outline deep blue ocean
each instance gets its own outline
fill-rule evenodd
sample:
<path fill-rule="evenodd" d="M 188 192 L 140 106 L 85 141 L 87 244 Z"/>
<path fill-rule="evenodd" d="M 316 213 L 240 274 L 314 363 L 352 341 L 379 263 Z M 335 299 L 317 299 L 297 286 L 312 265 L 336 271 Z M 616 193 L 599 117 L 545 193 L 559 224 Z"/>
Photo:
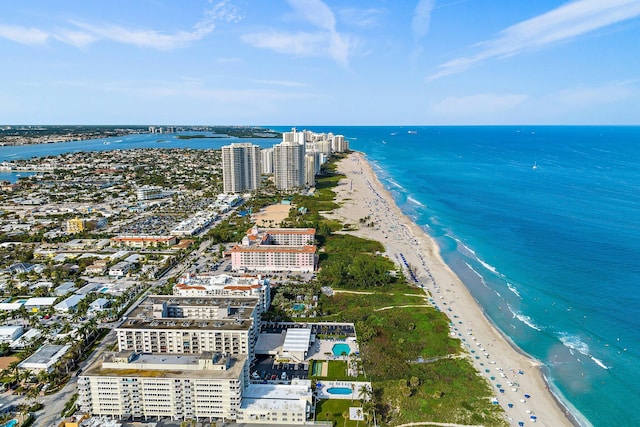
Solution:
<path fill-rule="evenodd" d="M 491 319 L 519 348 L 542 362 L 552 389 L 587 426 L 634 426 L 640 423 L 640 264 L 640 127 L 326 127 L 308 127 L 308 129 L 346 135 L 352 149 L 365 152 L 383 184 L 391 191 L 401 209 L 438 241 L 445 262 L 458 274 Z M 168 135 L 138 135 L 100 140 L 17 147 L 0 147 L 0 161 L 68 152 L 151 147 L 219 148 L 232 141 L 225 139 L 178 140 Z M 265 148 L 273 145 L 277 140 L 251 140 Z"/>

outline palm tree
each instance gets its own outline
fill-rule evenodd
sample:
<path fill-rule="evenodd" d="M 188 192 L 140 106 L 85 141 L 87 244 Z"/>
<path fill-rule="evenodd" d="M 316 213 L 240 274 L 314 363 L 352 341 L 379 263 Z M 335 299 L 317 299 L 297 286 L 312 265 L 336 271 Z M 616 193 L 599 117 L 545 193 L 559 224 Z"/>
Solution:
<path fill-rule="evenodd" d="M 11 382 L 10 380 L 9 383 L 11 385 L 18 382 L 20 377 L 19 378 L 20 373 L 18 368 L 19 362 L 15 361 L 10 363 L 6 369 L 6 371 L 8 371 L 9 378 L 11 378 Z M 4 373 L 3 376 L 4 378 Z"/>
<path fill-rule="evenodd" d="M 371 400 L 373 396 L 373 392 L 370 387 L 366 384 L 362 384 L 359 389 L 358 396 L 360 400 L 367 401 Z"/>
<path fill-rule="evenodd" d="M 345 410 L 342 414 L 343 419 L 344 417 L 344 422 L 343 427 L 347 426 L 346 425 L 347 418 L 348 420 L 349 418 L 349 414 L 348 410 Z"/>
<path fill-rule="evenodd" d="M 363 413 L 361 408 L 358 408 L 356 411 L 357 419 L 357 423 L 356 427 L 360 426 L 359 425 L 359 422 L 362 417 Z"/>
<path fill-rule="evenodd" d="M 38 387 L 34 386 L 32 386 L 27 390 L 26 395 L 26 399 L 27 401 L 31 401 L 32 406 L 37 403 L 37 402 L 39 395 L 39 391 Z"/>

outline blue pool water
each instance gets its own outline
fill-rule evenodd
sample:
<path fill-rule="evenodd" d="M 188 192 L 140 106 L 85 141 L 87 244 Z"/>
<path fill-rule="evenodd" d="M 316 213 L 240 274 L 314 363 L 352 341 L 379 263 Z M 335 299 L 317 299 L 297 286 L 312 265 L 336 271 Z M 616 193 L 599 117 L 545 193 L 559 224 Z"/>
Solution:
<path fill-rule="evenodd" d="M 108 291 L 109 288 L 108 287 L 104 287 L 102 288 L 101 288 L 100 292 L 102 293 L 106 293 L 104 292 Z"/>
<path fill-rule="evenodd" d="M 326 390 L 326 392 L 330 394 L 344 395 L 348 395 L 352 393 L 352 391 L 350 388 L 342 387 L 333 387 Z"/>
<path fill-rule="evenodd" d="M 15 419 L 13 419 L 2 425 L 2 427 L 13 427 L 17 424 L 17 420 Z"/>
<path fill-rule="evenodd" d="M 339 356 L 344 354 L 349 355 L 350 353 L 350 348 L 348 344 L 340 343 L 342 344 L 335 344 L 332 349 L 334 356 Z"/>
<path fill-rule="evenodd" d="M 296 311 L 300 311 L 304 309 L 305 307 L 305 305 L 303 304 L 294 304 L 293 306 L 293 310 Z"/>

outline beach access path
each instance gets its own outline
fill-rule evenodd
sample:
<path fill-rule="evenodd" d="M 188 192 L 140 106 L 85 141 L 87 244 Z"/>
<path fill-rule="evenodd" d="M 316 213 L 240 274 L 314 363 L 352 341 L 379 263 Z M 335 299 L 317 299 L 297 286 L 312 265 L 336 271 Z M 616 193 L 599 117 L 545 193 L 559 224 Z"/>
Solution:
<path fill-rule="evenodd" d="M 334 189 L 339 207 L 327 216 L 360 228 L 350 233 L 361 237 L 380 241 L 385 247 L 386 255 L 403 269 L 407 278 L 423 286 L 425 291 L 433 298 L 433 304 L 447 309 L 443 311 L 452 322 L 452 333 L 460 338 L 470 360 L 479 373 L 486 379 L 494 392 L 495 399 L 504 409 L 509 424 L 515 426 L 522 422 L 527 425 L 556 427 L 573 425 L 568 416 L 565 408 L 560 405 L 549 390 L 540 370 L 540 363 L 516 350 L 494 326 L 488 321 L 479 305 L 456 274 L 446 265 L 440 256 L 438 247 L 434 240 L 399 210 L 391 195 L 382 185 L 363 154 L 359 152 L 353 152 L 338 163 L 338 171 L 346 176 Z M 359 220 L 366 217 L 366 225 L 360 224 Z"/>

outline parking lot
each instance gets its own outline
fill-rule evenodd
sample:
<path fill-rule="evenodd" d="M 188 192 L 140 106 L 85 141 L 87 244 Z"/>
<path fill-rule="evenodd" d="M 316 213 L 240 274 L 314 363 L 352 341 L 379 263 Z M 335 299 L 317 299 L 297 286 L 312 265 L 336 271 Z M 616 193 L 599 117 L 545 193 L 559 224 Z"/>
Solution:
<path fill-rule="evenodd" d="M 314 335 L 328 335 L 344 337 L 356 337 L 353 325 L 345 324 L 335 324 L 313 323 L 291 323 L 293 322 L 281 323 L 266 322 L 262 324 L 261 331 L 263 333 L 273 333 L 278 334 L 290 328 L 305 328 L 309 326 L 311 327 L 311 333 Z"/>
<path fill-rule="evenodd" d="M 308 379 L 308 363 L 275 363 L 274 356 L 258 355 L 255 360 L 255 364 L 251 370 L 251 378 L 253 381 L 257 381 L 273 383 L 287 383 L 293 378 Z"/>

